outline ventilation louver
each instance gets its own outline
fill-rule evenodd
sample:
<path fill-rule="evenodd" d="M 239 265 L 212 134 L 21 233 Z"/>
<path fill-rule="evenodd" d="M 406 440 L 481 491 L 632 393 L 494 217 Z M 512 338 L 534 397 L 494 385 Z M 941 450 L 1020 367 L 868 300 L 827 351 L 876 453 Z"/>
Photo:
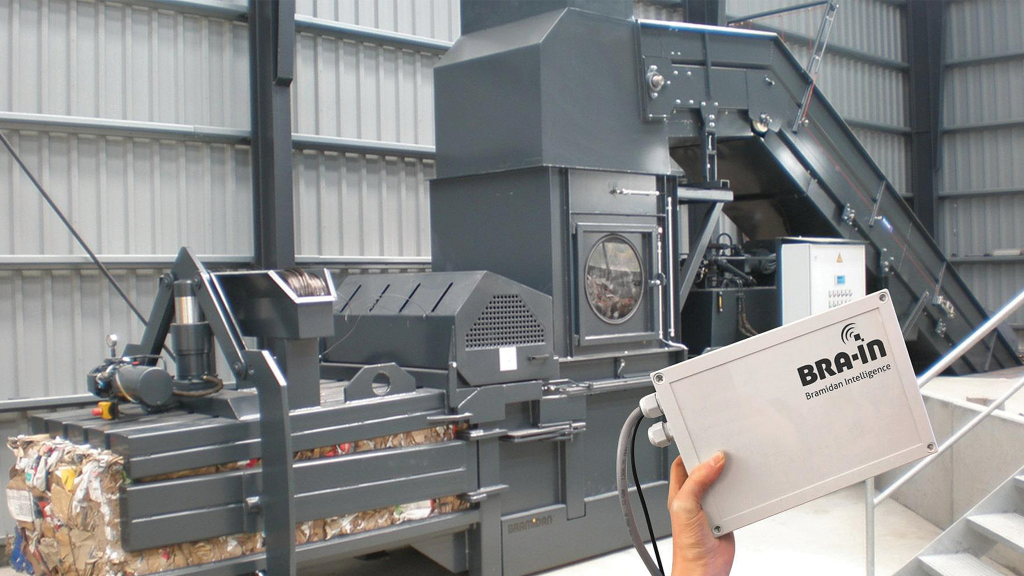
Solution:
<path fill-rule="evenodd" d="M 518 294 L 495 294 L 466 334 L 466 350 L 543 344 L 545 340 L 544 328 Z"/>

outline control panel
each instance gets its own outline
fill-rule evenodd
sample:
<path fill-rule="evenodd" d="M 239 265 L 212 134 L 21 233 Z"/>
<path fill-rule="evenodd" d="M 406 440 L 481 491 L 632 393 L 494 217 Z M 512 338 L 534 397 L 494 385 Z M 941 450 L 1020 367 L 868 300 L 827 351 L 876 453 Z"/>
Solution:
<path fill-rule="evenodd" d="M 786 324 L 812 315 L 832 309 L 862 297 L 866 294 L 865 251 L 863 243 L 833 242 L 788 243 L 781 246 L 779 258 L 782 323 Z"/>

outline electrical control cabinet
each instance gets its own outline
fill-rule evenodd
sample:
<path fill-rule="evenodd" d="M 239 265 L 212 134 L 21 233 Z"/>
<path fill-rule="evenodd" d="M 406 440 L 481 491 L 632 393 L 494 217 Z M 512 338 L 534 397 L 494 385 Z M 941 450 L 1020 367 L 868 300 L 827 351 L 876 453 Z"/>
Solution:
<path fill-rule="evenodd" d="M 804 242 L 795 240 L 781 245 L 779 253 L 779 268 L 781 276 L 779 280 L 782 320 L 782 325 L 843 305 L 866 295 L 865 250 L 863 243 L 829 239 L 816 239 Z"/>

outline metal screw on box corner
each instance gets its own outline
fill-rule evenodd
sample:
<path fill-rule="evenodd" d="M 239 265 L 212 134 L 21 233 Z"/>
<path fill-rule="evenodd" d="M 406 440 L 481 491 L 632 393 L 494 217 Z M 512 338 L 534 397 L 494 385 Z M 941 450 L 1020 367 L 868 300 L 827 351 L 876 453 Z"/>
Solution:
<path fill-rule="evenodd" d="M 662 383 L 664 379 L 664 375 L 660 373 L 656 373 L 653 378 L 656 383 Z"/>

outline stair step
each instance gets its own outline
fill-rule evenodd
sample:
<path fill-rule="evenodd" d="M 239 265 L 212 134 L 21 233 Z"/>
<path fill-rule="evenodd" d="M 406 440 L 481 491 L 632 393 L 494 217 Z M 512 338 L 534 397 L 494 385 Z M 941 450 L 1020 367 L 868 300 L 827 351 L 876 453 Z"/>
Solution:
<path fill-rule="evenodd" d="M 1011 547 L 1018 553 L 1024 553 L 1024 516 L 1013 513 L 997 513 L 977 515 L 968 517 L 969 524 L 981 533 Z"/>
<path fill-rule="evenodd" d="M 950 554 L 926 555 L 919 558 L 928 573 L 934 576 L 1003 576 L 1000 572 L 989 566 L 976 557 L 966 553 Z"/>

